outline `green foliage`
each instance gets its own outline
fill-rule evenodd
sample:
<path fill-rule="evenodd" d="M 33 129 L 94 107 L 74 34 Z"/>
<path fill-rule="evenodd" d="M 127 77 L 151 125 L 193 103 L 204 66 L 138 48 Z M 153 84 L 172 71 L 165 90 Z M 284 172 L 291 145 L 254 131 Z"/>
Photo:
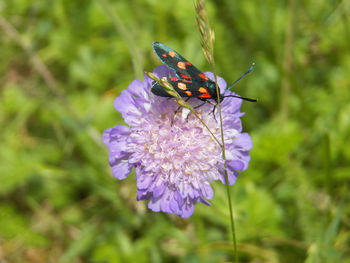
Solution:
<path fill-rule="evenodd" d="M 230 226 L 225 187 L 214 183 L 215 195 L 210 208 L 199 204 L 192 218 L 188 220 L 149 211 L 145 202 L 136 202 L 136 188 L 133 174 L 122 183 L 113 178 L 108 163 L 108 154 L 101 138 L 102 131 L 124 121 L 113 107 L 113 99 L 136 77 L 142 78 L 142 69 L 151 70 L 160 63 L 151 48 L 152 41 L 161 41 L 178 51 L 203 71 L 210 70 L 200 50 L 200 36 L 196 29 L 194 8 L 191 1 L 157 1 L 153 0 L 123 1 L 100 0 L 96 1 L 45 1 L 14 0 L 0 2 L 0 246 L 0 262 L 223 262 L 231 259 Z M 232 190 L 235 213 L 240 262 L 307 262 L 350 262 L 350 211 L 347 184 L 350 180 L 350 20 L 350 6 L 348 1 L 292 1 L 239 1 L 217 0 L 207 2 L 208 13 L 216 34 L 215 53 L 217 72 L 231 83 L 256 61 L 254 72 L 234 87 L 236 92 L 247 97 L 259 98 L 257 104 L 244 103 L 244 129 L 252 135 L 254 146 L 249 169 L 241 174 Z M 44 72 L 38 65 L 37 58 L 50 70 Z"/>

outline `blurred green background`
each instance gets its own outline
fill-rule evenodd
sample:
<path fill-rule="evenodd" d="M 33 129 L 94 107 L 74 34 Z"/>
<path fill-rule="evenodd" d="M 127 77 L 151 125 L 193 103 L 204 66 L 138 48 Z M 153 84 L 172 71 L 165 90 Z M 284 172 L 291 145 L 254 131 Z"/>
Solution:
<path fill-rule="evenodd" d="M 133 175 L 124 181 L 113 179 L 108 162 L 108 152 L 101 139 L 102 131 L 124 121 L 113 107 L 113 100 L 136 77 L 143 79 L 143 69 L 150 70 L 161 63 L 150 48 L 153 41 L 161 41 L 178 51 L 204 72 L 210 70 L 200 49 L 200 38 L 195 21 L 194 2 L 186 0 L 167 1 L 147 0 L 52 0 L 48 1 L 2 0 L 0 6 L 0 262 L 218 262 L 231 261 L 230 224 L 224 187 L 219 183 L 214 184 L 215 194 L 211 207 L 199 204 L 190 219 L 148 211 L 146 202 L 136 202 L 136 187 Z M 287 262 L 350 262 L 350 211 L 347 184 L 350 179 L 350 0 L 292 0 L 242 1 L 214 0 L 207 3 L 210 21 L 216 32 L 215 53 L 218 73 L 231 83 L 256 62 L 254 72 L 234 87 L 235 91 L 245 97 L 259 98 L 258 104 L 244 102 L 242 109 L 246 114 L 243 118 L 244 129 L 251 134 L 254 143 L 249 169 L 240 175 L 232 190 L 235 213 L 240 262 Z"/>

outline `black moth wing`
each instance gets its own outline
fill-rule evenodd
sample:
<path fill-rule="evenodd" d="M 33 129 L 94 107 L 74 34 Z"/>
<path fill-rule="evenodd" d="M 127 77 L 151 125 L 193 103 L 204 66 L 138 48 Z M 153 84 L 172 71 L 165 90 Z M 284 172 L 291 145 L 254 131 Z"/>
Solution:
<path fill-rule="evenodd" d="M 169 94 L 169 92 L 168 94 L 165 90 L 158 82 L 154 81 L 151 88 L 151 92 L 156 95 L 162 97 L 174 97 Z"/>
<path fill-rule="evenodd" d="M 205 85 L 206 83 L 202 81 L 195 81 L 195 80 L 191 82 L 187 81 L 185 82 L 182 80 L 176 79 L 178 80 L 172 80 L 168 79 L 169 82 L 179 94 L 182 97 L 195 97 L 204 100 L 209 99 L 214 97 L 215 100 L 216 96 L 216 91 L 215 94 L 210 94 L 212 93 L 210 89 Z M 171 95 L 167 93 L 163 87 L 157 82 L 154 82 L 150 91 L 154 94 L 158 96 L 165 97 L 172 97 Z"/>
<path fill-rule="evenodd" d="M 178 53 L 169 47 L 162 43 L 158 42 L 152 42 L 152 46 L 155 52 L 161 61 L 175 71 L 179 79 L 185 79 L 189 81 L 194 80 L 203 82 L 209 80 L 205 75 L 189 62 Z"/>

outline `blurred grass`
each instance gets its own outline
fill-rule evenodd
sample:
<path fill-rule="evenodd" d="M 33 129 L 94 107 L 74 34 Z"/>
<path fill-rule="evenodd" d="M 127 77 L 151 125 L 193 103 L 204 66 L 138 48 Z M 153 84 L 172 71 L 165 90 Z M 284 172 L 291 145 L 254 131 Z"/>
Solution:
<path fill-rule="evenodd" d="M 144 69 L 150 70 L 160 63 L 151 48 L 152 41 L 161 41 L 178 51 L 203 71 L 210 69 L 200 51 L 200 38 L 196 28 L 193 3 L 188 1 L 121 0 L 117 1 L 45 1 L 14 0 L 0 2 L 0 181 L 0 261 L 9 262 L 223 262 L 229 259 L 230 241 L 229 219 L 224 186 L 215 183 L 215 197 L 210 208 L 198 204 L 192 220 L 183 220 L 175 216 L 149 212 L 144 202 L 136 202 L 135 180 L 132 175 L 122 183 L 114 179 L 109 168 L 107 151 L 101 141 L 102 130 L 124 122 L 113 107 L 113 99 Z M 244 103 L 244 127 L 252 136 L 254 144 L 250 168 L 240 175 L 233 192 L 240 257 L 242 262 L 350 262 L 350 225 L 349 196 L 346 186 L 350 178 L 350 3 L 338 0 L 238 1 L 217 0 L 206 3 L 216 35 L 215 53 L 218 73 L 230 83 L 247 70 L 253 60 L 257 64 L 253 74 L 235 86 L 235 91 L 244 96 L 260 99 L 257 104 Z M 39 70 L 36 59 L 49 71 Z M 18 38 L 10 34 L 9 27 L 13 27 Z"/>

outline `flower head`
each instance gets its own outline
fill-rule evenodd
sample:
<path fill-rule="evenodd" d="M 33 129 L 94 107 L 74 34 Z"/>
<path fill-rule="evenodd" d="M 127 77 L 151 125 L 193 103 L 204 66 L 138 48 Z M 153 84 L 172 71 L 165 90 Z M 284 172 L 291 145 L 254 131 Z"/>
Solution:
<path fill-rule="evenodd" d="M 135 79 L 116 99 L 114 103 L 115 108 L 121 113 L 125 121 L 130 127 L 119 125 L 104 131 L 103 140 L 109 149 L 109 160 L 113 174 L 116 178 L 122 180 L 126 178 L 134 166 L 137 180 L 137 200 L 150 200 L 147 207 L 156 212 L 175 213 L 184 218 L 190 217 L 194 210 L 194 203 L 199 202 L 210 205 L 207 200 L 211 200 L 213 196 L 213 191 L 210 184 L 213 180 L 219 180 L 225 184 L 224 163 L 221 146 L 212 138 L 208 131 L 198 119 L 192 114 L 181 110 L 175 114 L 178 105 L 174 100 L 153 95 L 150 90 L 153 80 L 146 76 L 144 82 Z M 240 99 L 229 97 L 221 102 L 229 184 L 234 184 L 239 171 L 246 170 L 250 159 L 249 151 L 252 147 L 251 137 L 246 133 L 242 133 L 241 116 L 240 108 L 242 103 Z M 216 137 L 221 141 L 220 124 L 218 120 L 218 111 L 214 119 L 213 106 L 207 103 L 195 110 Z M 159 78 L 166 77 L 172 74 L 165 65 L 155 68 L 154 73 Z M 221 91 L 225 91 L 226 83 L 220 76 L 217 82 Z M 187 102 L 194 107 L 203 102 L 194 98 Z M 211 73 L 205 73 L 207 77 L 213 80 L 215 76 Z M 227 90 L 228 95 L 233 94 Z"/>

